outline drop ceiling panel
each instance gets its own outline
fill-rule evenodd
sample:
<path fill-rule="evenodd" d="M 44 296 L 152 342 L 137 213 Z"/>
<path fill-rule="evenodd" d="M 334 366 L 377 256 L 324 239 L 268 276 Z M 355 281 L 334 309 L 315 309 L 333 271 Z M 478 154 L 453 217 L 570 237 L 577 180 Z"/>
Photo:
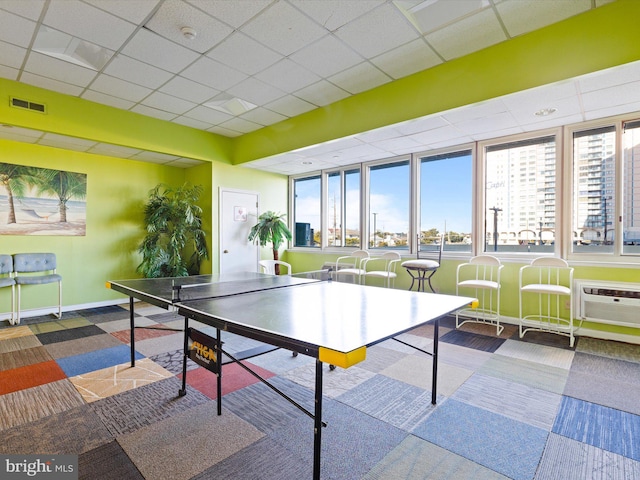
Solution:
<path fill-rule="evenodd" d="M 32 52 L 29 56 L 26 64 L 24 68 L 28 72 L 62 82 L 82 87 L 88 86 L 98 73 L 90 69 L 71 64 L 67 62 L 53 58 L 49 56 L 40 54 L 36 52 Z"/>
<path fill-rule="evenodd" d="M 214 89 L 199 83 L 180 76 L 175 76 L 159 89 L 159 91 L 182 99 L 196 103 L 205 103 L 219 93 L 219 90 Z"/>
<path fill-rule="evenodd" d="M 227 89 L 227 91 L 233 96 L 250 102 L 259 105 L 270 102 L 285 95 L 284 92 L 253 77 L 249 77 L 243 81 Z"/>
<path fill-rule="evenodd" d="M 0 41 L 0 64 L 14 68 L 20 68 L 26 53 L 26 49 L 9 43 Z"/>
<path fill-rule="evenodd" d="M 384 4 L 356 20 L 342 27 L 335 32 L 336 36 L 348 44 L 363 56 L 368 57 L 376 56 L 416 39 L 419 35 L 402 14 L 390 4 Z M 382 36 L 381 32 L 386 32 Z"/>
<path fill-rule="evenodd" d="M 325 36 L 293 54 L 290 58 L 297 63 L 305 67 L 315 73 L 323 77 L 327 77 L 360 63 L 365 59 L 348 46 L 333 36 Z"/>
<path fill-rule="evenodd" d="M 387 52 L 372 59 L 371 62 L 381 70 L 394 79 L 398 79 L 426 69 L 442 63 L 441 59 L 434 52 L 426 43 L 423 39 L 417 39 Z"/>
<path fill-rule="evenodd" d="M 106 12 L 108 12 L 122 19 L 138 24 L 144 21 L 163 0 L 83 0 L 86 2 Z"/>
<path fill-rule="evenodd" d="M 328 30 L 333 32 L 344 25 L 369 12 L 384 3 L 384 0 L 343 0 L 341 1 L 332 1 L 328 2 L 314 1 L 295 2 L 294 5 L 306 14 Z"/>
<path fill-rule="evenodd" d="M 218 90 L 223 91 L 235 85 L 248 77 L 246 74 L 222 64 L 216 61 L 206 57 L 201 57 L 200 59 L 183 71 L 180 75 L 194 81 Z"/>
<path fill-rule="evenodd" d="M 49 26 L 82 39 L 112 50 L 118 50 L 123 43 L 135 30 L 135 25 L 80 1 L 76 0 L 66 0 L 62 2 L 50 2 L 45 16 L 44 23 Z"/>
<path fill-rule="evenodd" d="M 7 42 L 14 45 L 26 48 L 30 45 L 33 36 L 37 26 L 35 22 L 21 17 L 5 11 L 0 11 L 1 18 L 0 40 Z"/>
<path fill-rule="evenodd" d="M 37 21 L 41 14 L 45 1 L 46 0 L 32 0 L 28 1 L 20 0 L 3 0 L 0 6 L 1 8 L 32 20 Z"/>
<path fill-rule="evenodd" d="M 320 77 L 296 63 L 290 60 L 285 58 L 255 76 L 258 79 L 270 85 L 275 86 L 284 92 L 291 93 L 318 82 Z"/>
<path fill-rule="evenodd" d="M 316 106 L 297 97 L 292 95 L 287 95 L 285 96 L 266 104 L 265 107 L 282 115 L 289 117 L 293 117 L 312 110 L 316 108 Z"/>
<path fill-rule="evenodd" d="M 591 0 L 556 0 L 552 2 L 542 2 L 538 0 L 506 0 L 497 4 L 496 8 L 507 30 L 510 37 L 521 35 L 581 13 L 591 8 Z"/>
<path fill-rule="evenodd" d="M 171 74 L 168 72 L 118 53 L 113 59 L 109 65 L 105 69 L 105 73 L 110 75 L 132 83 L 154 89 L 159 87 L 171 78 Z"/>
<path fill-rule="evenodd" d="M 251 122 L 256 123 L 262 126 L 270 125 L 286 119 L 287 117 L 283 115 L 268 109 L 262 107 L 258 107 L 244 114 L 242 114 L 240 118 L 247 120 Z"/>
<path fill-rule="evenodd" d="M 327 31 L 311 20 L 286 2 L 278 2 L 266 8 L 259 17 L 255 18 L 242 27 L 243 32 L 282 55 L 287 56 L 327 34 Z"/>
<path fill-rule="evenodd" d="M 189 0 L 189 3 L 212 16 L 233 27 L 238 28 L 260 13 L 266 7 L 274 0 L 244 0 L 240 1 L 218 0 Z"/>
<path fill-rule="evenodd" d="M 198 59 L 199 55 L 195 52 L 163 38 L 152 32 L 141 28 L 130 40 L 122 51 L 122 52 L 128 56 L 170 72 L 175 73 L 179 72 Z"/>
<path fill-rule="evenodd" d="M 123 99 L 130 102 L 139 102 L 154 91 L 149 88 L 104 74 L 97 77 L 95 81 L 91 84 L 90 89 L 100 93 Z"/>
<path fill-rule="evenodd" d="M 141 104 L 178 115 L 181 115 L 197 106 L 195 103 L 184 100 L 159 92 L 155 92 L 148 96 Z"/>
<path fill-rule="evenodd" d="M 387 75 L 368 62 L 361 63 L 329 78 L 330 81 L 349 93 L 354 94 L 362 92 L 391 81 L 391 77 Z"/>
<path fill-rule="evenodd" d="M 320 106 L 325 106 L 350 96 L 348 92 L 325 80 L 321 80 L 321 81 L 308 87 L 298 90 L 295 95 L 310 103 Z"/>
<path fill-rule="evenodd" d="M 20 81 L 27 84 L 73 96 L 80 96 L 84 88 L 81 87 L 28 72 L 29 71 L 24 71 L 20 76 Z"/>
<path fill-rule="evenodd" d="M 223 64 L 232 65 L 238 70 L 249 75 L 256 74 L 285 57 L 262 45 L 257 41 L 239 32 L 235 32 L 219 44 L 207 54 L 207 56 Z"/>
<path fill-rule="evenodd" d="M 125 100 L 119 97 L 116 97 L 95 91 L 87 90 L 82 94 L 82 98 L 97 103 L 104 105 L 112 106 L 112 107 L 124 110 L 128 110 L 136 104 L 130 101 Z"/>

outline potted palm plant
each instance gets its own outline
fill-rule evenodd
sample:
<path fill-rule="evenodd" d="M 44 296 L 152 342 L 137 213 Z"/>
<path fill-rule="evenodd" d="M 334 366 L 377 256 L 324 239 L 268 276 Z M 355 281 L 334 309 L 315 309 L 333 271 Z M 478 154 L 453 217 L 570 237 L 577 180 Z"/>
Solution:
<path fill-rule="evenodd" d="M 265 247 L 270 242 L 272 246 L 273 260 L 279 260 L 279 248 L 285 240 L 292 240 L 292 234 L 284 220 L 285 215 L 276 213 L 272 211 L 266 211 L 258 217 L 258 223 L 251 228 L 248 238 L 249 241 L 256 241 L 261 247 Z M 275 274 L 279 276 L 279 265 L 275 264 Z"/>
<path fill-rule="evenodd" d="M 144 208 L 144 218 L 146 235 L 138 249 L 143 258 L 137 269 L 140 273 L 149 278 L 183 276 L 199 274 L 201 260 L 209 258 L 205 238 L 205 233 L 202 227 L 202 209 L 196 204 L 204 188 L 200 185 L 192 186 L 187 183 L 180 187 L 173 188 L 165 184 L 159 184 L 149 192 L 149 199 Z M 184 257 L 190 251 L 192 252 L 188 260 Z"/>

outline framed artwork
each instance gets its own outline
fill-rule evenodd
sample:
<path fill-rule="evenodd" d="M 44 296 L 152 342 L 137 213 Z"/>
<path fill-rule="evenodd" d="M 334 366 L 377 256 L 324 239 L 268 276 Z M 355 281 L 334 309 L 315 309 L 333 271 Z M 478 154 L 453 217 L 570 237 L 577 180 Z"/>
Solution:
<path fill-rule="evenodd" d="M 86 235 L 86 197 L 87 175 L 79 173 L 4 163 L 0 163 L 0 235 L 49 235 L 82 236 Z"/>
<path fill-rule="evenodd" d="M 246 207 L 238 206 L 234 206 L 234 221 L 239 222 L 246 222 L 247 220 L 248 211 Z"/>

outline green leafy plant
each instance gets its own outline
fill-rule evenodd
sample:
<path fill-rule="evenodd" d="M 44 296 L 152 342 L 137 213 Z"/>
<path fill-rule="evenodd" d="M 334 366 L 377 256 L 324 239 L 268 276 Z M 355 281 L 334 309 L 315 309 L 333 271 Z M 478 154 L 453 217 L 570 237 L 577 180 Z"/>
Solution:
<path fill-rule="evenodd" d="M 149 199 L 144 208 L 144 219 L 146 235 L 138 249 L 143 258 L 137 270 L 148 278 L 183 276 L 199 274 L 201 260 L 209 258 L 201 217 L 202 209 L 196 204 L 204 189 L 201 185 L 192 186 L 186 183 L 181 187 L 173 188 L 165 184 L 159 184 L 149 192 Z M 190 249 L 192 252 L 187 262 L 184 256 Z"/>
<path fill-rule="evenodd" d="M 292 240 L 292 234 L 284 220 L 285 215 L 276 213 L 272 211 L 266 211 L 258 217 L 258 223 L 251 228 L 248 238 L 249 241 L 256 241 L 260 246 L 265 247 L 270 242 L 272 246 L 273 260 L 279 260 L 279 248 L 285 240 Z M 275 264 L 275 273 L 279 276 L 279 265 Z"/>

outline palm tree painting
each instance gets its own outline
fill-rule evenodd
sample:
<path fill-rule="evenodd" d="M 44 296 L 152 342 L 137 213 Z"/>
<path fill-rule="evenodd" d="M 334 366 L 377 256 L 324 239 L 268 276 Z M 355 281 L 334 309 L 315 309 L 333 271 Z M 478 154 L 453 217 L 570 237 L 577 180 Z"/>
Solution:
<path fill-rule="evenodd" d="M 86 174 L 3 163 L 0 163 L 0 235 L 86 235 L 86 190 L 87 178 Z"/>

